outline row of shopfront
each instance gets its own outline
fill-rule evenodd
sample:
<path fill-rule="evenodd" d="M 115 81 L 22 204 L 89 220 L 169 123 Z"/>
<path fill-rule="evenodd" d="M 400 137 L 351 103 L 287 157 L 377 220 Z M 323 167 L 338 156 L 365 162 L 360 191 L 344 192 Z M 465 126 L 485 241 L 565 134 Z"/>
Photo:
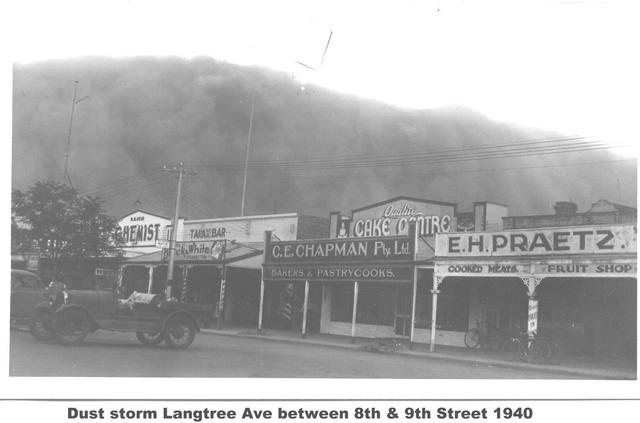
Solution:
<path fill-rule="evenodd" d="M 173 295 L 184 300 L 212 304 L 211 323 L 255 328 L 259 330 L 280 329 L 298 331 L 303 335 L 321 333 L 360 337 L 395 337 L 432 345 L 464 346 L 464 332 L 470 328 L 487 324 L 504 330 L 519 325 L 530 333 L 556 337 L 568 353 L 635 359 L 637 292 L 636 228 L 634 224 L 582 225 L 508 231 L 492 230 L 506 213 L 505 206 L 477 202 L 471 215 L 458 213 L 454 204 L 401 197 L 352 211 L 348 216 L 333 212 L 328 221 L 295 214 L 184 221 L 178 229 Z M 162 293 L 166 277 L 166 250 L 159 250 L 127 259 L 122 267 L 121 286 L 125 296 L 134 290 Z"/>

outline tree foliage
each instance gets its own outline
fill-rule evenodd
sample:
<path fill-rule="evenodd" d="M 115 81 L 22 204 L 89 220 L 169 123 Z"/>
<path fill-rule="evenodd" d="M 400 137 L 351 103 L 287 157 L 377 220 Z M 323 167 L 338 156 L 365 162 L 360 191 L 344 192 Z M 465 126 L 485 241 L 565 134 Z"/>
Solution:
<path fill-rule="evenodd" d="M 120 255 L 119 243 L 114 234 L 119 222 L 116 218 L 106 215 L 102 207 L 103 201 L 97 197 L 82 196 L 73 188 L 59 182 L 48 181 L 36 183 L 25 191 L 12 190 L 12 239 L 12 246 L 29 244 L 33 247 L 37 247 L 43 255 L 55 260 L 67 257 L 95 257 Z"/>

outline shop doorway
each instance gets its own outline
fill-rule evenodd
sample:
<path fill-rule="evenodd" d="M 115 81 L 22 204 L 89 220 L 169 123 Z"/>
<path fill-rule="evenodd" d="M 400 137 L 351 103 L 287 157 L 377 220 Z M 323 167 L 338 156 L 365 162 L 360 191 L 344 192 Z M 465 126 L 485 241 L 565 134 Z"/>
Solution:
<path fill-rule="evenodd" d="M 440 292 L 438 296 L 437 323 L 438 329 L 455 332 L 464 332 L 470 329 L 477 328 L 483 333 L 506 334 L 514 332 L 518 326 L 523 331 L 526 327 L 527 321 L 528 299 L 525 286 L 520 278 L 483 278 L 461 277 L 446 277 L 440 287 Z M 431 307 L 427 306 L 427 312 L 430 313 Z M 432 298 L 430 292 L 427 297 Z"/>
<path fill-rule="evenodd" d="M 637 340 L 636 324 L 637 320 L 637 279 L 623 278 L 545 278 L 537 289 L 537 297 L 539 301 L 539 334 L 553 338 L 560 343 L 565 354 L 584 355 L 598 358 L 631 361 L 635 361 Z"/>
<path fill-rule="evenodd" d="M 302 332 L 302 327 L 305 283 L 301 282 L 292 283 L 280 282 L 270 282 L 265 285 L 265 291 L 263 325 L 266 328 Z M 306 329 L 308 334 L 319 333 L 320 329 L 320 322 L 322 295 L 322 283 L 310 283 L 307 314 L 307 324 Z"/>
<path fill-rule="evenodd" d="M 394 325 L 394 333 L 399 336 L 405 337 L 409 337 L 411 333 L 411 322 L 413 302 L 412 297 L 413 294 L 412 285 L 408 284 L 402 284 L 397 286 L 396 295 L 396 301 Z"/>
<path fill-rule="evenodd" d="M 229 300 L 226 305 L 231 311 L 231 323 L 239 326 L 256 327 L 258 320 L 260 293 L 260 270 L 233 268 L 227 267 L 227 280 L 229 292 Z"/>
<path fill-rule="evenodd" d="M 528 309 L 528 299 L 527 290 L 520 278 L 483 278 L 479 282 L 470 301 L 470 314 L 469 325 L 481 328 L 486 331 L 496 330 L 502 333 L 510 333 L 517 332 L 518 328 L 523 331 L 527 329 Z"/>

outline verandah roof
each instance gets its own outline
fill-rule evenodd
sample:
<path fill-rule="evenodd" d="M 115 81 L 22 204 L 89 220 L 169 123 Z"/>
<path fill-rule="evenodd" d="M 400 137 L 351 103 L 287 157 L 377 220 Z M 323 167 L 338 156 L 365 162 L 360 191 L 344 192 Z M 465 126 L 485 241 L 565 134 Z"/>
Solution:
<path fill-rule="evenodd" d="M 228 241 L 226 250 L 224 260 L 214 259 L 213 257 L 209 260 L 180 260 L 176 259 L 175 263 L 179 265 L 187 264 L 200 265 L 232 265 L 235 267 L 259 269 L 261 265 L 264 247 L 264 243 L 260 242 L 248 243 L 236 243 Z M 124 264 L 136 265 L 151 264 L 159 265 L 169 263 L 162 250 L 151 253 L 142 255 L 125 260 Z"/>

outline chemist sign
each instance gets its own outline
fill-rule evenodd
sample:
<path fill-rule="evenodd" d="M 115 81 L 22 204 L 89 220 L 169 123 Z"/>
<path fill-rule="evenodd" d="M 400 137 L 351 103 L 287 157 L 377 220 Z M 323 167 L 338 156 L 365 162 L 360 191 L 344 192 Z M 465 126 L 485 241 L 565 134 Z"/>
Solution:
<path fill-rule="evenodd" d="M 155 247 L 158 241 L 162 239 L 167 226 L 171 224 L 170 219 L 142 211 L 138 210 L 123 217 L 119 221 L 118 229 L 116 227 L 116 237 L 122 242 L 124 247 Z"/>

